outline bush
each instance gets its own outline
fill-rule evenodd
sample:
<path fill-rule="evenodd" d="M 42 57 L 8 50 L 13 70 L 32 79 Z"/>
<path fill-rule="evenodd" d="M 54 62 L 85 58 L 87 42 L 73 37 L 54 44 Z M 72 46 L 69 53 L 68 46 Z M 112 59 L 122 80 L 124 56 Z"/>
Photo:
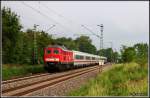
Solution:
<path fill-rule="evenodd" d="M 15 66 L 9 67 L 11 66 L 7 67 L 9 66 L 3 66 L 2 69 L 2 79 L 5 80 L 10 79 L 14 77 L 22 76 L 27 75 L 32 73 L 32 74 L 45 72 L 45 71 L 42 65 L 24 65 L 22 66 Z"/>
<path fill-rule="evenodd" d="M 113 68 L 111 70 L 104 72 L 103 73 L 98 75 L 94 80 L 90 80 L 87 84 L 87 85 L 82 86 L 81 88 L 76 90 L 73 92 L 72 92 L 68 94 L 72 96 L 76 95 L 81 96 L 82 93 L 82 96 L 131 96 L 133 92 L 141 93 L 142 94 L 146 96 L 148 93 L 148 82 L 146 82 L 146 80 L 148 77 L 148 69 L 146 67 L 142 67 L 135 63 L 128 63 L 117 66 L 119 65 L 113 65 Z M 131 88 L 135 86 L 137 89 Z M 140 90 L 137 90 L 138 88 Z M 136 92 L 139 91 L 141 92 Z M 85 88 L 87 89 L 84 89 Z"/>

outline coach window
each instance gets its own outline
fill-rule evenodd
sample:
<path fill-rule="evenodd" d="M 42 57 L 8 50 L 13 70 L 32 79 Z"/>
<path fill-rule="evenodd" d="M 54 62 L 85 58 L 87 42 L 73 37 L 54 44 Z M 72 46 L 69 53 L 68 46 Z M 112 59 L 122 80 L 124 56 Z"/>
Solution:
<path fill-rule="evenodd" d="M 60 52 L 58 50 L 54 50 L 54 54 L 58 54 Z"/>
<path fill-rule="evenodd" d="M 88 56 L 86 56 L 86 60 L 90 60 L 90 57 Z"/>
<path fill-rule="evenodd" d="M 95 60 L 95 57 L 92 57 L 92 60 Z"/>
<path fill-rule="evenodd" d="M 80 56 L 80 59 L 84 59 L 84 56 Z"/>
<path fill-rule="evenodd" d="M 80 59 L 80 56 L 78 55 L 75 56 L 76 59 Z"/>

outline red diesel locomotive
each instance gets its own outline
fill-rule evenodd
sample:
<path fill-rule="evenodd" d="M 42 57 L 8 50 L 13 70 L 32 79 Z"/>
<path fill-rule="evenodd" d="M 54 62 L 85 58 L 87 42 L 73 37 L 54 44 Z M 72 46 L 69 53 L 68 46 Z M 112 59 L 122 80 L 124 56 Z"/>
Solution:
<path fill-rule="evenodd" d="M 90 54 L 82 52 L 76 51 L 67 50 L 65 47 L 60 47 L 62 46 L 53 45 L 55 46 L 49 46 L 45 48 L 44 49 L 44 68 L 49 71 L 52 70 L 56 69 L 61 70 L 63 70 L 76 67 L 86 66 L 98 64 L 101 62 L 105 62 L 103 61 L 107 59 L 105 57 L 101 57 L 97 55 Z"/>

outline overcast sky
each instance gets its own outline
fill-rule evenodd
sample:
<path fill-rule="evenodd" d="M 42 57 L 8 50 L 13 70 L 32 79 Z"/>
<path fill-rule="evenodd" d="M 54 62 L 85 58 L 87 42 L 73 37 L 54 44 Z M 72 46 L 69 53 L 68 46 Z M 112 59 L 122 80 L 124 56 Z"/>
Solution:
<path fill-rule="evenodd" d="M 43 30 L 45 31 L 48 29 L 53 25 L 57 25 L 47 32 L 50 34 L 57 34 L 52 36 L 57 37 L 71 37 L 74 39 L 80 35 L 73 35 L 76 34 L 91 34 L 89 31 L 82 27 L 81 26 L 81 25 L 85 25 L 86 27 L 90 29 L 97 34 L 100 34 L 100 28 L 96 25 L 101 24 L 105 25 L 104 26 L 104 33 L 103 31 L 104 37 L 104 48 L 109 47 L 110 47 L 110 43 L 107 42 L 113 42 L 113 49 L 119 50 L 121 46 L 121 45 L 125 45 L 130 46 L 136 44 L 134 43 L 143 42 L 149 43 L 149 2 L 147 1 L 27 1 L 21 2 L 23 1 L 2 1 L 2 7 L 6 6 L 10 8 L 20 16 L 21 23 L 24 27 L 23 31 L 24 30 L 28 28 L 33 28 L 34 23 L 40 25 L 36 28 L 39 30 Z M 99 49 L 99 38 L 96 38 L 98 37 L 92 35 L 88 35 L 92 39 L 92 43 Z M 34 11 L 38 9 L 38 12 Z"/>

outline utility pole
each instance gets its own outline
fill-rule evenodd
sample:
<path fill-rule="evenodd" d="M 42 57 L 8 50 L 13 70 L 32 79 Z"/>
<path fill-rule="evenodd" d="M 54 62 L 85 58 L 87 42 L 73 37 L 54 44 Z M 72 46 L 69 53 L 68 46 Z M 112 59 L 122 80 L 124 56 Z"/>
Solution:
<path fill-rule="evenodd" d="M 37 26 L 40 26 L 38 25 L 34 24 L 34 64 L 37 64 L 37 44 L 36 41 L 37 43 L 36 38 L 36 30 Z"/>
<path fill-rule="evenodd" d="M 111 42 L 109 42 L 111 46 L 112 51 L 111 52 L 111 59 L 112 61 L 110 62 L 113 62 L 113 43 Z"/>
<path fill-rule="evenodd" d="M 100 56 L 102 56 L 102 51 L 101 51 L 103 48 L 103 24 L 99 25 L 96 25 L 100 27 L 100 33 L 101 31 L 100 35 L 99 39 L 100 37 L 100 51 L 99 49 L 100 53 Z M 101 68 L 103 68 L 102 63 L 101 65 L 102 61 L 100 61 L 100 66 L 99 64 L 100 68 L 99 66 L 100 73 L 103 69 Z"/>
<path fill-rule="evenodd" d="M 103 24 L 99 25 L 96 25 L 100 27 L 100 33 L 101 31 L 100 36 L 100 51 L 103 49 L 103 26 L 104 28 Z M 100 55 L 102 55 L 101 52 L 100 53 Z"/>

